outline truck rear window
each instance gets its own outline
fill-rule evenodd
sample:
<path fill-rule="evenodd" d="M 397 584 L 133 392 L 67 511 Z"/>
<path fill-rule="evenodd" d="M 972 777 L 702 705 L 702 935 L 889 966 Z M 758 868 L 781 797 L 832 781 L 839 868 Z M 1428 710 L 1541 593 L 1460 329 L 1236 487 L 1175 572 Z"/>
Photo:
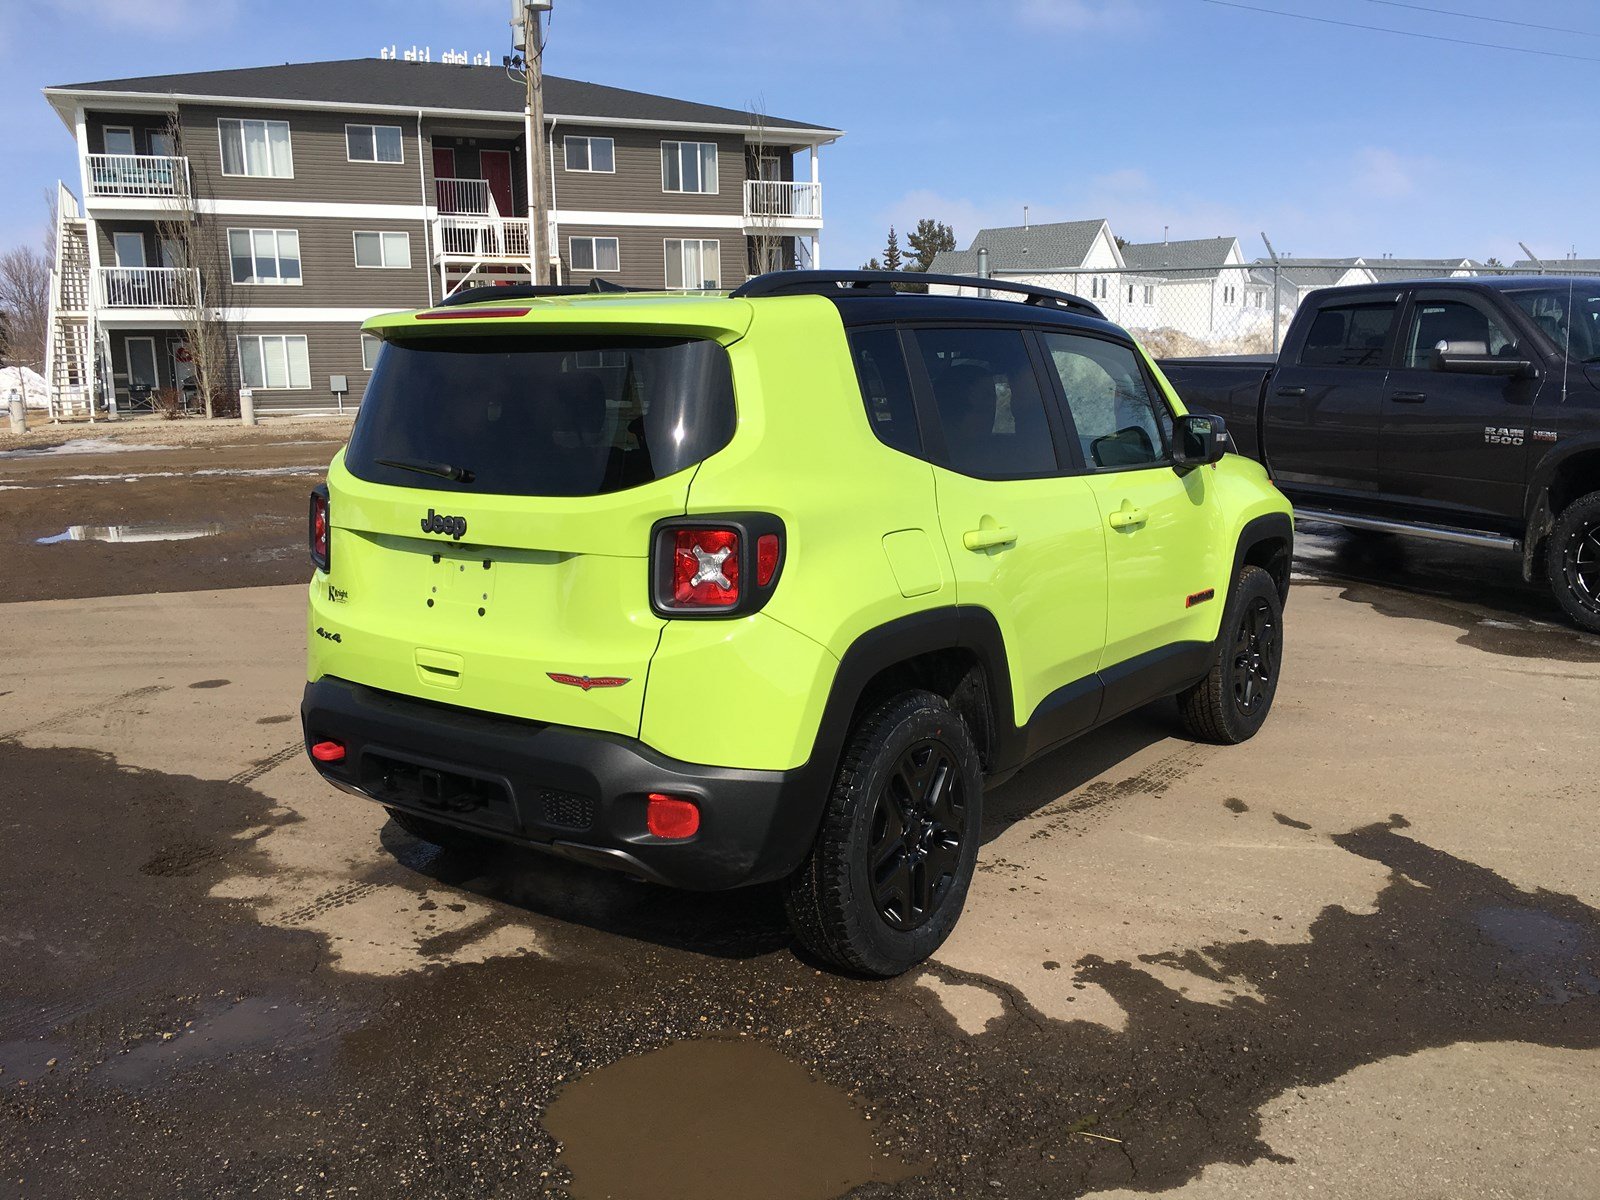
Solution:
<path fill-rule="evenodd" d="M 735 411 L 730 363 L 722 345 L 702 339 L 623 337 L 589 338 L 501 335 L 388 340 L 380 352 L 346 451 L 346 466 L 358 478 L 389 485 L 475 493 L 585 497 L 633 488 L 690 467 L 727 445 L 735 428 Z"/>

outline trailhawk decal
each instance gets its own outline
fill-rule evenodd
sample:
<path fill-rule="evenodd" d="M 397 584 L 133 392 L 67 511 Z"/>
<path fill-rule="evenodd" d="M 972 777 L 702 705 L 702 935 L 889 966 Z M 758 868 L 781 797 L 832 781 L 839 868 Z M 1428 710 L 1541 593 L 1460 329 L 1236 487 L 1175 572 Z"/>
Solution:
<path fill-rule="evenodd" d="M 631 681 L 629 677 L 593 677 L 585 675 L 581 676 L 563 673 L 547 672 L 547 676 L 554 682 L 565 685 L 578 687 L 586 692 L 594 688 L 608 688 L 619 687 Z"/>

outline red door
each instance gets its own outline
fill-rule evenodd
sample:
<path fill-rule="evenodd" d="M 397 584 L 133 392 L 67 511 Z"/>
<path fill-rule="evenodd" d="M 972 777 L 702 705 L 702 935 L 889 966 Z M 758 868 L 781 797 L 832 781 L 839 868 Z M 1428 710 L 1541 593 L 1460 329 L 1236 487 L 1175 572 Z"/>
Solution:
<path fill-rule="evenodd" d="M 513 215 L 510 152 L 483 150 L 479 153 L 481 174 L 488 184 L 491 197 L 498 215 L 504 217 Z"/>
<path fill-rule="evenodd" d="M 452 148 L 435 146 L 432 151 L 432 161 L 435 180 L 437 206 L 441 212 L 457 212 L 460 208 L 454 183 L 441 182 L 455 179 L 455 154 Z"/>

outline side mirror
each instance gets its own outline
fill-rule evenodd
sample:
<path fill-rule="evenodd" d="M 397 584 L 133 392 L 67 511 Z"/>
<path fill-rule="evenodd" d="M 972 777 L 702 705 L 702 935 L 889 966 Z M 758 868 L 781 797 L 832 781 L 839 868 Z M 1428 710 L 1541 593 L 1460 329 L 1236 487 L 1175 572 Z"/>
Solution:
<path fill-rule="evenodd" d="M 1434 346 L 1430 356 L 1431 370 L 1443 372 L 1526 378 L 1534 374 L 1534 363 L 1520 358 L 1505 358 L 1489 353 L 1486 343 L 1479 341 L 1441 341 Z"/>
<path fill-rule="evenodd" d="M 1209 414 L 1187 414 L 1176 419 L 1174 437 L 1174 466 L 1181 471 L 1218 462 L 1228 450 L 1229 438 L 1223 418 Z"/>

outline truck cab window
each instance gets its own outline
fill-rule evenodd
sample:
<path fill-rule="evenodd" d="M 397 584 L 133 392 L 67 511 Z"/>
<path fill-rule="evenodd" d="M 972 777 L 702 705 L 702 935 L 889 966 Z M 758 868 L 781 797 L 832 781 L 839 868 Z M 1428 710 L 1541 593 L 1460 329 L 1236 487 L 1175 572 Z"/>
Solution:
<path fill-rule="evenodd" d="M 1441 342 L 1453 344 L 1458 353 L 1487 354 L 1511 357 L 1519 353 L 1516 341 L 1497 320 L 1474 305 L 1458 301 L 1421 301 L 1416 304 L 1407 336 L 1405 367 L 1427 369 L 1431 364 L 1431 352 Z"/>
<path fill-rule="evenodd" d="M 1397 304 L 1390 302 L 1373 304 L 1331 305 L 1316 312 L 1297 361 L 1303 366 L 1374 367 L 1383 365 L 1383 350 L 1395 318 Z"/>

